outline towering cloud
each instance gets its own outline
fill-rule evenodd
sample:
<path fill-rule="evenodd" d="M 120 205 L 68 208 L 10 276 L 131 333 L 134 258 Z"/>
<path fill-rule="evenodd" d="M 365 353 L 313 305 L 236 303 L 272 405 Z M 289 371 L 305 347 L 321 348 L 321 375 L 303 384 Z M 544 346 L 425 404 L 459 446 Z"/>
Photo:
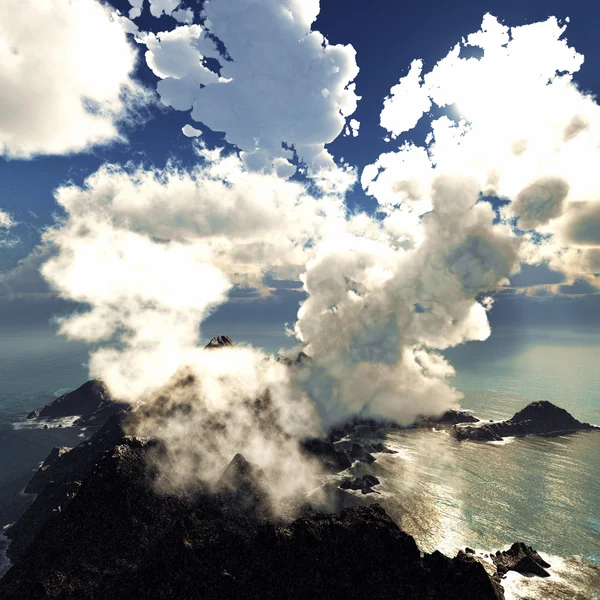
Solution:
<path fill-rule="evenodd" d="M 129 110 L 138 103 L 147 100 L 147 94 L 132 78 L 136 62 L 136 54 L 118 23 L 113 22 L 108 7 L 95 0 L 50 0 L 43 2 L 32 0 L 6 0 L 0 4 L 0 153 L 12 157 L 26 158 L 40 154 L 63 154 L 85 150 L 95 145 L 122 139 L 118 124 L 128 116 Z"/>

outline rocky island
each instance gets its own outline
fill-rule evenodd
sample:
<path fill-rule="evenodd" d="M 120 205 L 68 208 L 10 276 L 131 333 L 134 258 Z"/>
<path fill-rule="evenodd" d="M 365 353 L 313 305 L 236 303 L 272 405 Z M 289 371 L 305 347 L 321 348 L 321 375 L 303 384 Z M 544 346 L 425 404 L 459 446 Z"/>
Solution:
<path fill-rule="evenodd" d="M 135 411 L 111 399 L 101 381 L 93 380 L 28 416 L 39 419 L 76 414 L 96 415 L 93 423 L 104 424 L 90 439 L 73 448 L 55 447 L 24 490 L 38 496 L 19 520 L 5 531 L 11 542 L 7 554 L 14 565 L 0 581 L 0 597 L 6 600 L 36 599 L 207 598 L 383 598 L 466 600 L 503 600 L 502 578 L 509 570 L 547 578 L 549 565 L 535 550 L 519 542 L 484 559 L 468 549 L 451 558 L 438 552 L 422 553 L 413 538 L 401 530 L 378 504 L 366 504 L 367 498 L 376 498 L 379 479 L 371 474 L 354 475 L 349 469 L 354 463 L 372 464 L 380 453 L 394 453 L 381 440 L 383 428 L 397 427 L 392 422 L 355 418 L 332 429 L 324 438 L 310 438 L 301 443 L 304 452 L 338 480 L 334 487 L 339 502 L 332 503 L 329 511 L 311 503 L 311 495 L 284 514 L 274 511 L 264 491 L 265 474 L 239 454 L 233 456 L 215 485 L 179 492 L 157 492 L 153 482 L 156 475 L 150 455 L 160 449 L 160 441 L 126 435 L 128 420 Z M 463 411 L 449 411 L 441 416 L 420 418 L 413 427 L 444 427 L 461 439 L 495 440 L 505 435 L 545 434 L 593 428 L 546 401 L 531 404 L 503 423 L 486 423 Z M 215 349 L 233 344 L 225 335 L 213 339 L 206 348 Z M 301 367 L 308 357 L 284 362 L 292 368 Z"/>
<path fill-rule="evenodd" d="M 454 434 L 458 440 L 498 441 L 506 437 L 532 435 L 557 435 L 589 430 L 600 429 L 588 423 L 583 423 L 577 420 L 565 410 L 547 401 L 539 401 L 531 403 L 508 420 L 497 422 L 479 422 L 475 424 L 456 424 L 453 428 Z"/>

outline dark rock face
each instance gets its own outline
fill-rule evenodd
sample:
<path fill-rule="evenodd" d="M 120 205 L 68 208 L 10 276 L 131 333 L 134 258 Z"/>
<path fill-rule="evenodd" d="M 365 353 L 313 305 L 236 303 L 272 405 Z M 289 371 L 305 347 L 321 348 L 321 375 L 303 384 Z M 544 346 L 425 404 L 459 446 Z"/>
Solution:
<path fill-rule="evenodd" d="M 502 576 L 511 570 L 526 575 L 535 575 L 541 577 L 549 577 L 550 575 L 545 569 L 550 568 L 551 565 L 544 561 L 537 551 L 530 547 L 520 542 L 515 542 L 509 550 L 492 554 L 492 560 L 497 569 L 498 574 Z"/>
<path fill-rule="evenodd" d="M 417 426 L 424 427 L 431 427 L 439 425 L 453 425 L 463 423 L 472 423 L 477 422 L 480 420 L 472 415 L 472 414 L 465 411 L 452 409 L 447 411 L 442 415 L 438 417 L 423 417 L 417 422 Z"/>
<path fill-rule="evenodd" d="M 54 462 L 71 449 L 70 447 L 63 447 L 55 446 L 36 473 L 25 488 L 23 492 L 27 493 L 38 494 L 49 481 L 50 481 L 53 470 L 49 469 Z"/>
<path fill-rule="evenodd" d="M 598 429 L 588 423 L 583 423 L 577 420 L 565 410 L 547 401 L 539 401 L 530 404 L 507 421 L 486 423 L 474 426 L 462 425 L 454 425 L 454 432 L 458 440 L 465 440 L 498 441 L 505 437 L 511 436 L 538 435 L 545 435 L 569 433 L 576 431 Z"/>
<path fill-rule="evenodd" d="M 27 415 L 27 419 L 51 419 L 82 415 L 75 423 L 78 427 L 91 425 L 102 426 L 108 418 L 124 409 L 127 405 L 116 401 L 111 397 L 103 381 L 95 379 L 87 382 L 74 391 L 62 395 L 50 403 L 31 412 Z"/>
<path fill-rule="evenodd" d="M 333 473 L 337 473 L 351 467 L 351 462 L 346 453 L 339 449 L 332 443 L 325 440 L 315 438 L 311 438 L 303 441 L 302 446 L 304 452 L 309 455 L 319 460 L 325 472 Z"/>
<path fill-rule="evenodd" d="M 209 343 L 205 347 L 205 349 L 216 349 L 226 347 L 233 347 L 234 345 L 231 339 L 227 336 L 223 335 L 219 335 L 211 339 Z"/>
<path fill-rule="evenodd" d="M 8 556 L 14 562 L 36 537 L 44 525 L 58 516 L 69 504 L 78 491 L 83 480 L 89 475 L 100 458 L 112 449 L 123 436 L 122 422 L 126 413 L 121 413 L 110 418 L 101 430 L 88 440 L 68 451 L 53 449 L 47 459 L 28 485 L 26 490 L 31 493 L 38 493 L 37 497 L 18 521 L 4 532 L 12 542 L 8 550 Z"/>
<path fill-rule="evenodd" d="M 130 598 L 170 599 L 233 598 L 270 599 L 359 598 L 419 600 L 502 600 L 502 588 L 488 576 L 480 563 L 460 556 L 452 560 L 438 553 L 422 556 L 413 538 L 400 530 L 380 506 L 352 507 L 332 516 L 311 512 L 291 522 L 252 516 L 229 501 L 230 485 L 252 481 L 257 471 L 240 456 L 235 457 L 222 476 L 223 493 L 190 495 L 160 495 L 151 487 L 152 472 L 148 460 L 149 444 L 142 439 L 125 438 L 101 457 L 95 467 L 81 482 L 71 501 L 43 524 L 33 542 L 24 548 L 0 583 L 0 596 L 4 600 L 41 599 L 74 599 L 107 600 Z"/>
<path fill-rule="evenodd" d="M 339 487 L 344 490 L 350 489 L 353 490 L 360 490 L 364 496 L 369 493 L 374 493 L 373 486 L 380 484 L 380 480 L 376 477 L 372 475 L 365 475 L 354 479 L 350 478 L 344 478 Z"/>

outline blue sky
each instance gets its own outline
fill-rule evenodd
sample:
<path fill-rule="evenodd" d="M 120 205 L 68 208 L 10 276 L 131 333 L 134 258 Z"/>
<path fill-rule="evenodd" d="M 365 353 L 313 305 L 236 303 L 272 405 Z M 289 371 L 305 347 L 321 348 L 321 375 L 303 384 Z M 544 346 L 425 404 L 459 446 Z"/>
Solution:
<path fill-rule="evenodd" d="M 321 0 L 319 16 L 311 28 L 321 32 L 333 44 L 351 44 L 357 52 L 356 60 L 360 70 L 355 80 L 357 93 L 361 98 L 352 117 L 361 122 L 359 137 L 341 135 L 326 147 L 337 161 L 343 157 L 360 174 L 364 166 L 375 162 L 381 153 L 393 151 L 406 139 L 421 144 L 430 128 L 423 118 L 414 129 L 389 142 L 383 140 L 389 134 L 378 124 L 383 101 L 400 77 L 407 75 L 411 62 L 418 58 L 423 59 L 423 71 L 428 72 L 462 37 L 479 29 L 484 14 L 489 11 L 508 26 L 517 26 L 544 20 L 549 16 L 570 17 L 566 34 L 569 44 L 585 56 L 585 62 L 575 77 L 581 89 L 595 94 L 600 89 L 599 50 L 597 40 L 600 12 L 590 2 L 580 1 L 418 3 L 372 2 Z M 236 148 L 224 141 L 224 136 L 190 119 L 187 111 L 178 111 L 155 102 L 138 107 L 137 119 L 121 127 L 128 140 L 97 145 L 79 152 L 32 156 L 25 159 L 6 157 L 0 158 L 0 206 L 19 223 L 5 235 L 8 243 L 1 248 L 0 268 L 7 274 L 39 244 L 40 229 L 53 223 L 53 214 L 65 214 L 54 200 L 53 193 L 58 186 L 70 182 L 79 185 L 105 163 L 122 164 L 133 161 L 147 167 L 164 168 L 168 160 L 174 160 L 184 168 L 190 168 L 199 161 L 193 141 L 181 133 L 181 128 L 189 122 L 203 131 L 202 138 L 210 148 L 222 146 L 235 154 Z M 527 266 L 511 281 L 523 289 L 532 284 L 564 284 L 551 292 L 534 298 L 506 289 L 496 295 L 496 305 L 488 315 L 494 328 L 535 325 L 549 327 L 590 326 L 599 324 L 597 289 L 580 280 L 573 283 L 568 277 L 546 267 Z M 206 323 L 205 333 L 237 331 L 249 341 L 264 343 L 260 331 L 277 332 L 277 343 L 286 343 L 282 323 L 294 322 L 299 302 L 304 297 L 298 283 L 274 284 L 270 298 L 261 298 L 235 288 L 230 293 L 236 300 L 220 307 Z M 69 312 L 76 303 L 66 303 L 45 295 L 43 281 L 35 277 L 35 269 L 25 269 L 26 273 L 10 280 L 3 293 L 0 326 L 42 327 L 53 314 Z M 344 197 L 350 209 L 360 209 L 372 214 L 378 204 L 372 196 L 367 195 L 358 181 Z M 143 32 L 172 30 L 177 23 L 165 14 L 158 19 L 150 16 L 147 5 L 136 23 Z M 143 61 L 144 46 L 133 44 L 131 35 L 128 41 L 140 57 L 133 77 L 151 90 L 155 90 L 157 78 Z M 130 2 L 114 0 L 111 5 L 126 15 L 131 7 Z M 189 2 L 185 5 L 195 10 L 197 24 L 200 4 Z"/>

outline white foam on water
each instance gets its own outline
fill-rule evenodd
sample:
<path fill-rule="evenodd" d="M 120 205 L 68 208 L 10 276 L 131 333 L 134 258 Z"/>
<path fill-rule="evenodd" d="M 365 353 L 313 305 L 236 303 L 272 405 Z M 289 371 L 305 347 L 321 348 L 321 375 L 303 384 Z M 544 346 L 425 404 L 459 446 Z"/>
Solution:
<path fill-rule="evenodd" d="M 511 437 L 506 437 L 501 440 L 495 441 L 489 441 L 486 443 L 493 445 L 498 445 L 500 446 L 509 444 L 514 442 L 517 438 L 514 436 L 509 436 Z"/>
<path fill-rule="evenodd" d="M 80 418 L 80 414 L 75 416 L 64 417 L 55 419 L 35 420 L 27 420 L 11 423 L 14 430 L 26 430 L 50 428 L 58 428 L 60 425 L 62 428 L 73 427 L 76 420 Z"/>

